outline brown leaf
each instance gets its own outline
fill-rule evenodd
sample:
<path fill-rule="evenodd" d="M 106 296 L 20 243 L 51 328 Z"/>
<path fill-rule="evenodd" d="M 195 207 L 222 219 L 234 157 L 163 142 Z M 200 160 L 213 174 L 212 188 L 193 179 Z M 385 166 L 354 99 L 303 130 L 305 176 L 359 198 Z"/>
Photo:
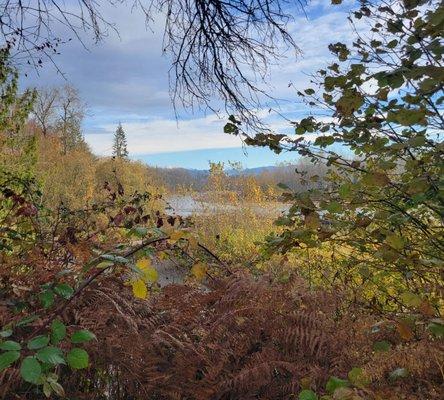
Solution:
<path fill-rule="evenodd" d="M 396 327 L 400 337 L 406 341 L 408 341 L 412 339 L 414 335 L 412 330 L 405 322 L 401 321 L 397 321 L 396 323 Z"/>
<path fill-rule="evenodd" d="M 429 302 L 425 300 L 423 300 L 419 306 L 418 308 L 421 313 L 428 316 L 433 316 L 435 315 L 435 311 Z"/>

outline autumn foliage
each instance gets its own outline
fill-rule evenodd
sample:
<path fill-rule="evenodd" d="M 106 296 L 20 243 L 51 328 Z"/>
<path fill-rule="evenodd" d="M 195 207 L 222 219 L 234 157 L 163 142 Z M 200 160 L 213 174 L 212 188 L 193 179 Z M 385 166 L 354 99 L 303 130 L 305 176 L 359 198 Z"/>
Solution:
<path fill-rule="evenodd" d="M 331 111 L 329 120 L 310 115 L 294 123 L 295 135 L 281 135 L 267 131 L 250 136 L 236 117 L 231 115 L 225 133 L 242 135 L 247 144 L 266 146 L 277 152 L 294 150 L 320 167 L 321 175 L 310 176 L 302 188 L 280 185 L 287 208 L 271 226 L 269 217 L 239 208 L 240 200 L 250 198 L 259 203 L 268 199 L 253 179 L 237 179 L 244 192 L 240 199 L 226 189 L 227 176 L 221 163 L 212 163 L 208 188 L 215 201 L 232 201 L 237 212 L 184 218 L 170 209 L 144 166 L 121 157 L 107 159 L 95 158 L 84 143 L 77 118 L 44 131 L 28 118 L 37 94 L 31 90 L 18 94 L 18 74 L 9 62 L 8 48 L 0 53 L 0 150 L 0 397 L 8 400 L 52 398 L 130 400 L 282 399 L 317 400 L 442 399 L 444 395 L 443 248 L 443 114 L 443 61 L 442 40 L 444 9 L 438 0 L 393 0 L 388 7 L 363 1 L 352 21 L 368 20 L 374 37 L 365 41 L 359 36 L 350 48 L 339 42 L 329 47 L 338 60 L 316 75 L 313 86 L 298 94 L 313 108 Z M 164 268 L 180 272 L 180 283 L 170 284 Z M 349 154 L 336 152 L 331 145 L 345 146 Z"/>

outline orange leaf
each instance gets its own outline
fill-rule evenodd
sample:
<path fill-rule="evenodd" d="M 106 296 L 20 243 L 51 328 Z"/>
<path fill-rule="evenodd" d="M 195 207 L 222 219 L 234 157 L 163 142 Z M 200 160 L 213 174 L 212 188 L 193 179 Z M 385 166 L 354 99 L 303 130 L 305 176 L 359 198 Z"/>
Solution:
<path fill-rule="evenodd" d="M 401 321 L 399 321 L 396 323 L 396 327 L 401 338 L 407 341 L 412 339 L 413 337 L 413 332 L 411 328 L 405 323 Z"/>

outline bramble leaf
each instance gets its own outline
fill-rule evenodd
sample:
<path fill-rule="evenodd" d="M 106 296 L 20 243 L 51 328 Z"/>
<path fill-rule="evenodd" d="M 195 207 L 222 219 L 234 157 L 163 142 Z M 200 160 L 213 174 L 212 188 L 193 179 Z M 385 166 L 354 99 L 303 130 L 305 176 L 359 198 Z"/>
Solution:
<path fill-rule="evenodd" d="M 390 350 L 391 346 L 391 345 L 389 342 L 385 341 L 378 341 L 373 344 L 373 349 L 374 351 L 385 352 Z"/>
<path fill-rule="evenodd" d="M 41 293 L 39 297 L 43 307 L 46 308 L 48 308 L 52 306 L 54 302 L 54 294 L 52 290 L 45 290 L 45 291 Z"/>
<path fill-rule="evenodd" d="M 54 320 L 51 325 L 51 343 L 54 344 L 58 344 L 65 337 L 66 333 L 66 328 L 64 324 L 60 321 L 58 320 Z"/>
<path fill-rule="evenodd" d="M 22 378 L 27 382 L 35 384 L 38 384 L 42 374 L 42 370 L 41 365 L 38 360 L 34 357 L 28 355 L 23 361 L 20 368 L 20 373 Z"/>
<path fill-rule="evenodd" d="M 82 343 L 87 342 L 91 340 L 96 339 L 96 336 L 91 332 L 87 330 L 80 330 L 76 332 L 71 336 L 71 342 L 74 343 Z"/>
<path fill-rule="evenodd" d="M 0 355 L 0 372 L 7 368 L 20 358 L 20 352 L 16 351 L 8 351 L 1 354 Z"/>
<path fill-rule="evenodd" d="M 76 369 L 83 369 L 88 367 L 89 363 L 89 358 L 88 354 L 85 350 L 78 348 L 74 348 L 67 354 L 67 358 L 68 364 L 71 368 Z"/>
<path fill-rule="evenodd" d="M 56 347 L 49 346 L 39 350 L 36 354 L 36 357 L 41 361 L 45 363 L 57 365 L 58 364 L 65 364 L 65 359 L 64 361 L 62 350 Z"/>
<path fill-rule="evenodd" d="M 49 341 L 50 340 L 48 336 L 40 335 L 39 335 L 28 341 L 27 345 L 28 349 L 33 350 L 42 348 L 48 345 Z"/>
<path fill-rule="evenodd" d="M 20 351 L 21 349 L 21 345 L 17 342 L 9 340 L 6 341 L 0 344 L 0 349 L 6 351 Z"/>
<path fill-rule="evenodd" d="M 308 389 L 303 389 L 299 394 L 298 399 L 301 400 L 317 400 L 318 398 L 316 394 L 312 390 Z"/>
<path fill-rule="evenodd" d="M 349 382 L 346 380 L 344 380 L 333 376 L 328 379 L 326 386 L 326 391 L 331 394 L 337 389 L 343 387 L 347 387 L 349 386 Z"/>
<path fill-rule="evenodd" d="M 138 280 L 133 280 L 131 283 L 134 296 L 141 299 L 146 299 L 147 295 L 147 288 L 145 282 L 141 279 L 136 279 Z"/>
<path fill-rule="evenodd" d="M 54 291 L 60 296 L 66 299 L 70 298 L 74 292 L 74 291 L 70 285 L 63 283 L 55 286 Z"/>

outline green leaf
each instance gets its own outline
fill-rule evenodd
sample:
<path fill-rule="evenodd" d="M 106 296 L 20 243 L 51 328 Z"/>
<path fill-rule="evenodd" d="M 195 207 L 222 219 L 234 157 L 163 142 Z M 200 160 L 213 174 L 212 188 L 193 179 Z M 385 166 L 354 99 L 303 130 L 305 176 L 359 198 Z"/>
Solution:
<path fill-rule="evenodd" d="M 224 133 L 231 134 L 235 134 L 236 136 L 239 130 L 239 129 L 235 124 L 231 123 L 227 123 L 224 127 Z"/>
<path fill-rule="evenodd" d="M 299 394 L 298 399 L 301 400 L 317 400 L 318 398 L 314 391 L 308 389 L 303 389 Z"/>
<path fill-rule="evenodd" d="M 87 368 L 89 363 L 89 358 L 88 354 L 85 350 L 78 348 L 74 348 L 68 353 L 67 358 L 67 360 L 70 367 L 74 369 L 80 369 Z"/>
<path fill-rule="evenodd" d="M 110 267 L 114 265 L 114 262 L 110 261 L 103 261 L 98 264 L 97 265 L 96 267 L 100 269 L 104 269 Z"/>
<path fill-rule="evenodd" d="M 31 315 L 26 317 L 25 317 L 18 321 L 16 325 L 17 327 L 21 327 L 26 326 L 37 319 L 39 318 L 35 315 Z"/>
<path fill-rule="evenodd" d="M 342 211 L 342 207 L 340 203 L 336 201 L 333 201 L 331 202 L 325 206 L 325 209 L 331 213 L 338 213 Z"/>
<path fill-rule="evenodd" d="M 277 184 L 277 188 L 278 187 L 281 189 L 286 190 L 290 190 L 290 187 L 284 183 L 281 183 L 281 182 Z"/>
<path fill-rule="evenodd" d="M 332 136 L 320 136 L 316 138 L 314 143 L 316 146 L 325 147 L 326 147 L 335 143 L 335 138 Z"/>
<path fill-rule="evenodd" d="M 145 299 L 146 298 L 148 293 L 147 288 L 145 282 L 141 279 L 137 279 L 131 282 L 131 283 L 134 296 L 141 299 Z"/>
<path fill-rule="evenodd" d="M 1 354 L 0 357 L 0 372 L 7 368 L 20 358 L 20 352 L 16 351 L 8 351 L 6 352 Z"/>
<path fill-rule="evenodd" d="M 395 234 L 391 234 L 386 237 L 385 241 L 388 245 L 397 250 L 401 250 L 403 249 L 405 245 L 404 240 L 401 236 Z"/>
<path fill-rule="evenodd" d="M 370 382 L 369 378 L 365 375 L 364 371 L 360 368 L 354 367 L 348 374 L 348 378 L 351 383 L 356 387 L 362 388 L 368 385 Z"/>
<path fill-rule="evenodd" d="M 398 123 L 403 126 L 420 125 L 427 125 L 426 115 L 426 111 L 422 109 L 400 109 L 395 111 L 389 111 L 387 118 L 387 122 L 394 122 Z"/>
<path fill-rule="evenodd" d="M 103 259 L 117 263 L 124 264 L 126 264 L 130 262 L 130 260 L 124 257 L 110 254 L 102 254 L 100 257 Z"/>
<path fill-rule="evenodd" d="M 6 338 L 7 337 L 11 336 L 13 331 L 11 330 L 13 329 L 2 329 L 4 330 L 0 331 L 0 337 Z"/>
<path fill-rule="evenodd" d="M 391 49 L 395 48 L 398 44 L 398 40 L 394 39 L 390 41 L 387 45 L 387 47 Z"/>
<path fill-rule="evenodd" d="M 96 336 L 91 332 L 87 330 L 80 330 L 76 332 L 71 336 L 71 342 L 77 344 L 86 342 L 96 338 Z"/>
<path fill-rule="evenodd" d="M 432 334 L 438 338 L 444 338 L 444 324 L 441 322 L 436 321 L 432 321 L 428 326 L 428 328 Z"/>
<path fill-rule="evenodd" d="M 373 350 L 379 352 L 385 352 L 390 350 L 391 346 L 391 345 L 389 342 L 385 341 L 376 341 L 373 345 Z"/>
<path fill-rule="evenodd" d="M 43 292 L 42 292 L 39 297 L 43 307 L 46 308 L 48 308 L 52 306 L 54 302 L 54 294 L 51 290 L 47 290 Z"/>
<path fill-rule="evenodd" d="M 331 394 L 337 389 L 343 387 L 347 387 L 349 386 L 349 382 L 346 380 L 344 380 L 333 376 L 328 379 L 326 386 L 326 391 Z"/>
<path fill-rule="evenodd" d="M 58 344 L 65 337 L 66 333 L 66 328 L 64 324 L 60 321 L 58 320 L 54 320 L 51 325 L 51 343 L 54 344 Z"/>
<path fill-rule="evenodd" d="M 401 299 L 404 304 L 411 307 L 418 307 L 421 305 L 422 301 L 421 297 L 418 295 L 414 293 L 406 291 L 407 292 L 402 293 L 401 295 Z"/>
<path fill-rule="evenodd" d="M 148 232 L 148 229 L 145 227 L 138 226 L 133 228 L 129 231 L 130 235 L 133 235 L 142 238 L 146 236 Z"/>
<path fill-rule="evenodd" d="M 341 198 L 345 199 L 349 197 L 351 193 L 352 188 L 350 184 L 348 183 L 346 183 L 339 187 L 338 192 L 341 197 Z"/>
<path fill-rule="evenodd" d="M 48 336 L 40 335 L 30 340 L 27 345 L 28 349 L 33 350 L 42 348 L 48 345 L 49 341 L 49 337 Z"/>
<path fill-rule="evenodd" d="M 49 346 L 39 350 L 36 354 L 36 357 L 42 362 L 56 365 L 59 364 L 65 364 L 65 359 L 64 361 L 62 350 L 56 347 Z"/>
<path fill-rule="evenodd" d="M 20 368 L 20 373 L 23 379 L 27 382 L 35 384 L 38 384 L 42 373 L 42 369 L 40 364 L 36 358 L 31 356 L 27 356 L 23 361 Z"/>
<path fill-rule="evenodd" d="M 62 283 L 55 286 L 54 291 L 60 296 L 66 299 L 69 299 L 72 295 L 74 292 L 74 291 L 70 285 Z"/>
<path fill-rule="evenodd" d="M 6 341 L 0 344 L 0 348 L 1 350 L 10 351 L 20 351 L 21 349 L 21 345 L 17 342 L 9 340 Z"/>

